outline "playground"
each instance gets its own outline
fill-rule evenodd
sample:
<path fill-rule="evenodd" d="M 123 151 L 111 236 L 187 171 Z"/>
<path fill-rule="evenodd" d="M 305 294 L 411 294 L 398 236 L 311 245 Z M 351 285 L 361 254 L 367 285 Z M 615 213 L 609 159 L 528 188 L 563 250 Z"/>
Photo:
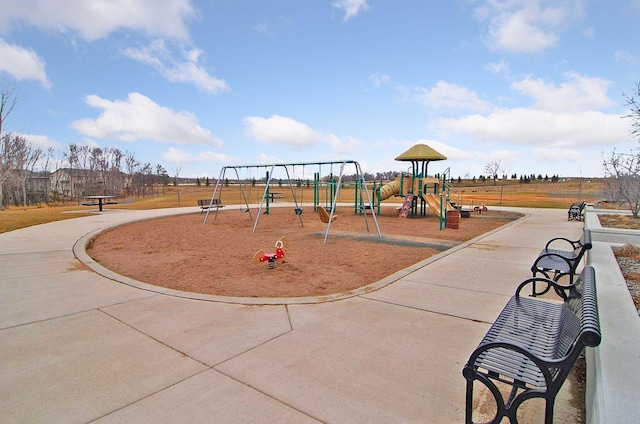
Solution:
<path fill-rule="evenodd" d="M 486 210 L 468 211 L 461 226 L 459 209 L 455 209 L 447 183 L 450 178 L 447 170 L 440 178 L 427 177 L 428 162 L 447 158 L 425 145 L 416 145 L 395 159 L 412 163 L 412 172 L 400 174 L 393 182 L 368 185 L 357 161 L 223 166 L 209 201 L 201 200 L 197 203 L 205 214 L 192 214 L 131 224 L 100 235 L 89 246 L 88 253 L 105 267 L 139 281 L 175 290 L 234 297 L 302 297 L 341 294 L 366 286 L 414 264 L 505 224 L 516 218 L 517 214 Z M 353 167 L 356 178 L 350 182 L 352 206 L 343 206 L 341 192 L 344 185 L 345 167 Z M 305 167 L 314 170 L 312 185 L 305 177 Z M 233 205 L 224 205 L 232 190 L 237 191 Z M 313 203 L 305 203 L 305 185 L 312 194 Z M 264 171 L 264 179 L 257 185 L 255 176 Z M 397 197 L 401 202 L 381 203 Z M 326 177 L 322 171 L 322 166 L 330 170 Z"/>
<path fill-rule="evenodd" d="M 364 230 L 363 218 L 347 207 L 338 208 L 329 239 L 322 243 L 326 226 L 310 208 L 304 208 L 304 227 L 300 226 L 292 207 L 272 207 L 270 214 L 261 216 L 259 228 L 253 233 L 253 222 L 239 208 L 220 211 L 218 219 L 202 224 L 202 213 L 132 223 L 102 234 L 91 243 L 88 253 L 105 267 L 136 280 L 177 290 L 226 296 L 253 297 L 287 297 L 318 296 L 348 292 L 380 280 L 398 271 L 439 253 L 443 250 L 513 221 L 518 215 L 491 210 L 464 219 L 459 229 L 439 229 L 437 217 L 415 218 L 399 218 L 395 207 L 388 207 L 377 217 L 383 235 L 382 239 Z M 252 263 L 256 251 L 275 252 L 275 242 L 285 235 L 288 241 L 283 264 L 272 269 L 265 263 Z"/>

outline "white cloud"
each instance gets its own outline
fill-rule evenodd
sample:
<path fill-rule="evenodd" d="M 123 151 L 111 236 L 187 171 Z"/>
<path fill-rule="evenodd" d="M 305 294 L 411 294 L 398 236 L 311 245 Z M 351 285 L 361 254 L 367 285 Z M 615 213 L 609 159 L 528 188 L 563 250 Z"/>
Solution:
<path fill-rule="evenodd" d="M 612 82 L 603 79 L 586 77 L 573 72 L 565 74 L 567 81 L 558 85 L 539 79 L 533 79 L 528 77 L 512 84 L 512 88 L 521 93 L 534 98 L 535 102 L 532 107 L 541 110 L 563 112 L 584 111 L 609 107 L 615 104 L 607 95 L 607 91 Z"/>
<path fill-rule="evenodd" d="M 258 33 L 265 34 L 272 36 L 274 35 L 273 29 L 271 25 L 266 23 L 262 23 L 254 25 L 251 28 Z"/>
<path fill-rule="evenodd" d="M 339 137 L 332 134 L 328 135 L 329 144 L 335 152 L 342 154 L 354 153 L 364 146 L 364 143 L 351 136 L 345 136 Z"/>
<path fill-rule="evenodd" d="M 221 140 L 212 136 L 209 130 L 203 128 L 198 124 L 195 116 L 189 112 L 183 111 L 177 112 L 159 105 L 144 95 L 135 92 L 129 94 L 126 100 L 111 101 L 95 95 L 89 95 L 85 99 L 88 105 L 102 111 L 99 117 L 95 119 L 88 118 L 72 122 L 71 126 L 82 134 L 91 137 L 132 142 L 138 140 L 149 140 L 180 144 L 200 144 L 211 145 L 219 147 L 223 144 Z"/>
<path fill-rule="evenodd" d="M 277 115 L 273 115 L 269 118 L 255 117 L 248 117 L 243 120 L 247 134 L 257 140 L 267 144 L 288 146 L 298 150 L 304 148 L 313 146 L 327 139 L 325 135 L 308 127 L 308 126 L 293 119 Z"/>
<path fill-rule="evenodd" d="M 466 135 L 475 139 L 485 141 L 500 141 L 531 146 L 543 146 L 569 148 L 577 148 L 589 146 L 601 146 L 612 145 L 628 139 L 628 125 L 617 115 L 604 113 L 597 111 L 585 111 L 570 113 L 553 112 L 523 108 L 496 110 L 486 116 L 477 114 L 456 118 L 435 120 L 431 123 L 441 137 L 450 137 L 456 135 Z"/>
<path fill-rule="evenodd" d="M 471 114 L 455 118 L 433 120 L 431 125 L 438 135 L 444 138 L 463 135 L 471 139 L 488 142 L 503 142 L 528 146 L 540 149 L 546 148 L 578 150 L 582 148 L 594 146 L 613 146 L 628 139 L 628 123 L 621 119 L 619 114 L 601 111 L 616 104 L 606 94 L 611 83 L 605 80 L 587 77 L 574 73 L 566 73 L 565 81 L 559 84 L 529 77 L 513 83 L 512 89 L 531 98 L 534 102 L 528 107 L 494 109 L 488 114 Z"/>
<path fill-rule="evenodd" d="M 258 157 L 259 163 L 264 164 L 275 164 L 288 162 L 284 159 L 262 153 L 258 155 Z"/>
<path fill-rule="evenodd" d="M 3 0 L 0 18 L 0 26 L 5 28 L 23 21 L 35 27 L 64 32 L 74 31 L 85 41 L 94 41 L 105 37 L 115 31 L 122 29 L 140 30 L 151 35 L 182 39 L 189 39 L 185 21 L 196 16 L 196 12 L 189 0 L 140 0 L 88 1 L 66 0 L 47 1 L 37 0 Z"/>
<path fill-rule="evenodd" d="M 490 72 L 494 74 L 499 74 L 508 75 L 509 73 L 509 62 L 507 62 L 503 60 L 499 61 L 501 62 L 495 63 L 491 63 L 487 64 L 484 68 Z"/>
<path fill-rule="evenodd" d="M 537 149 L 533 149 L 535 159 L 541 162 L 556 163 L 564 161 L 568 161 L 579 162 L 583 155 L 579 150 L 573 149 L 540 148 L 535 148 Z"/>
<path fill-rule="evenodd" d="M 390 77 L 387 75 L 380 73 L 373 73 L 369 78 L 369 79 L 376 87 L 380 87 L 382 85 L 386 84 L 390 81 Z"/>
<path fill-rule="evenodd" d="M 367 0 L 337 0 L 332 3 L 333 8 L 339 9 L 345 13 L 344 22 L 358 15 L 361 11 L 365 11 L 369 9 L 369 4 L 368 6 Z"/>
<path fill-rule="evenodd" d="M 445 108 L 480 112 L 489 110 L 491 106 L 489 102 L 481 100 L 476 92 L 461 86 L 443 81 L 439 81 L 433 88 L 417 88 L 417 99 L 426 106 L 437 108 Z"/>
<path fill-rule="evenodd" d="M 171 82 L 191 83 L 203 90 L 212 93 L 228 90 L 229 88 L 225 81 L 217 78 L 209 74 L 205 68 L 199 62 L 203 53 L 200 49 L 182 50 L 183 61 L 176 59 L 163 40 L 155 40 L 149 46 L 140 49 L 130 48 L 125 49 L 124 54 L 132 59 L 151 66 L 166 79 Z"/>
<path fill-rule="evenodd" d="M 201 152 L 194 154 L 171 146 L 167 151 L 162 154 L 162 158 L 171 163 L 178 164 L 183 164 L 199 162 L 202 163 L 229 163 L 230 157 L 226 154 L 209 151 Z"/>
<path fill-rule="evenodd" d="M 632 66 L 636 66 L 640 64 L 640 59 L 629 52 L 624 50 L 619 50 L 614 53 L 614 59 L 618 62 L 622 62 L 627 64 L 628 65 Z"/>
<path fill-rule="evenodd" d="M 35 80 L 40 82 L 44 88 L 51 89 L 51 83 L 47 77 L 45 69 L 46 65 L 44 60 L 39 57 L 37 53 L 30 49 L 26 49 L 15 45 L 7 43 L 0 37 L 0 72 L 6 72 L 13 76 L 16 80 Z"/>
<path fill-rule="evenodd" d="M 45 151 L 50 148 L 55 149 L 60 149 L 62 146 L 62 144 L 55 140 L 50 138 L 45 135 L 23 134 L 18 134 L 23 137 L 33 146 L 41 149 Z"/>
<path fill-rule="evenodd" d="M 325 145 L 326 147 L 323 154 L 331 154 L 332 151 L 342 154 L 355 152 L 365 144 L 351 136 L 337 136 L 331 133 L 324 133 L 313 129 L 306 125 L 291 118 L 275 115 L 268 118 L 256 117 L 248 117 L 244 118 L 245 132 L 251 137 L 266 144 L 276 146 L 287 146 L 296 150 L 300 150 L 314 147 L 320 145 Z"/>
<path fill-rule="evenodd" d="M 510 169 L 509 168 L 512 164 L 516 162 L 520 154 L 516 151 L 503 149 L 496 149 L 498 150 L 493 150 L 488 153 L 480 152 L 474 152 L 474 156 L 482 160 L 485 164 L 489 162 L 499 162 L 501 165 L 501 173 L 509 173 Z"/>
<path fill-rule="evenodd" d="M 473 154 L 467 150 L 462 150 L 440 141 L 425 139 L 420 139 L 411 145 L 418 144 L 424 144 L 432 148 L 443 155 L 449 160 L 465 161 L 473 158 Z"/>
<path fill-rule="evenodd" d="M 583 16 L 580 0 L 483 0 L 476 10 L 476 16 L 483 21 L 488 21 L 488 43 L 491 48 L 516 53 L 534 53 L 557 45 L 559 41 L 559 32 L 571 22 Z"/>

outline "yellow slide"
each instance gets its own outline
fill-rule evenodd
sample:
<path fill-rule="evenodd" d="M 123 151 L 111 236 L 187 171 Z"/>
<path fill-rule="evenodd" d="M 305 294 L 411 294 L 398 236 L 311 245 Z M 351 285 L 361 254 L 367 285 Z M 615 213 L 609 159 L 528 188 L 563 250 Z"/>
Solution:
<path fill-rule="evenodd" d="M 430 208 L 432 208 L 437 216 L 441 218 L 441 213 L 440 200 L 439 196 L 432 194 L 422 194 L 422 198 L 423 198 Z M 446 201 L 446 205 L 443 211 L 448 210 L 450 211 L 455 209 Z"/>
<path fill-rule="evenodd" d="M 380 200 L 383 201 L 389 198 L 394 195 L 398 195 L 400 192 L 400 180 L 395 180 L 391 182 L 380 187 Z"/>

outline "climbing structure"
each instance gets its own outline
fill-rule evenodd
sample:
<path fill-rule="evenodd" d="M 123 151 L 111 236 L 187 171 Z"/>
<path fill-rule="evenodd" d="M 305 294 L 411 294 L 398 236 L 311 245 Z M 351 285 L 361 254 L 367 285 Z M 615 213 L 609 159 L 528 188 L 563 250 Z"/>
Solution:
<path fill-rule="evenodd" d="M 394 159 L 400 161 L 411 162 L 411 172 L 401 173 L 395 181 L 379 186 L 377 193 L 379 202 L 395 195 L 403 197 L 405 201 L 401 210 L 400 216 L 425 216 L 429 210 L 439 217 L 441 230 L 445 226 L 448 212 L 455 210 L 451 194 L 450 173 L 448 168 L 439 178 L 428 176 L 428 163 L 435 161 L 447 160 L 446 157 L 425 144 L 416 144 Z"/>

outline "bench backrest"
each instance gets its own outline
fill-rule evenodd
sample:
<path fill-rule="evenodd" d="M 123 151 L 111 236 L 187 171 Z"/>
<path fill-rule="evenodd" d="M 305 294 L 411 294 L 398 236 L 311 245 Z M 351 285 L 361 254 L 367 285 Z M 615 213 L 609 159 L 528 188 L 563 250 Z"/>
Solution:
<path fill-rule="evenodd" d="M 595 281 L 595 269 L 591 266 L 585 266 L 575 283 L 569 290 L 569 294 L 563 305 L 560 326 L 556 347 L 555 358 L 562 358 L 570 354 L 574 348 L 578 349 L 577 354 L 582 351 L 582 347 L 587 346 L 593 347 L 599 345 L 601 340 Z"/>
<path fill-rule="evenodd" d="M 212 199 L 214 200 L 206 200 L 202 199 L 198 200 L 198 205 L 201 206 L 207 206 L 211 205 L 215 206 L 220 204 L 220 199 L 216 198 Z"/>
<path fill-rule="evenodd" d="M 575 259 L 578 263 L 586 251 L 592 249 L 592 243 L 591 230 L 587 229 L 584 229 L 582 236 L 576 244 L 574 250 Z"/>

